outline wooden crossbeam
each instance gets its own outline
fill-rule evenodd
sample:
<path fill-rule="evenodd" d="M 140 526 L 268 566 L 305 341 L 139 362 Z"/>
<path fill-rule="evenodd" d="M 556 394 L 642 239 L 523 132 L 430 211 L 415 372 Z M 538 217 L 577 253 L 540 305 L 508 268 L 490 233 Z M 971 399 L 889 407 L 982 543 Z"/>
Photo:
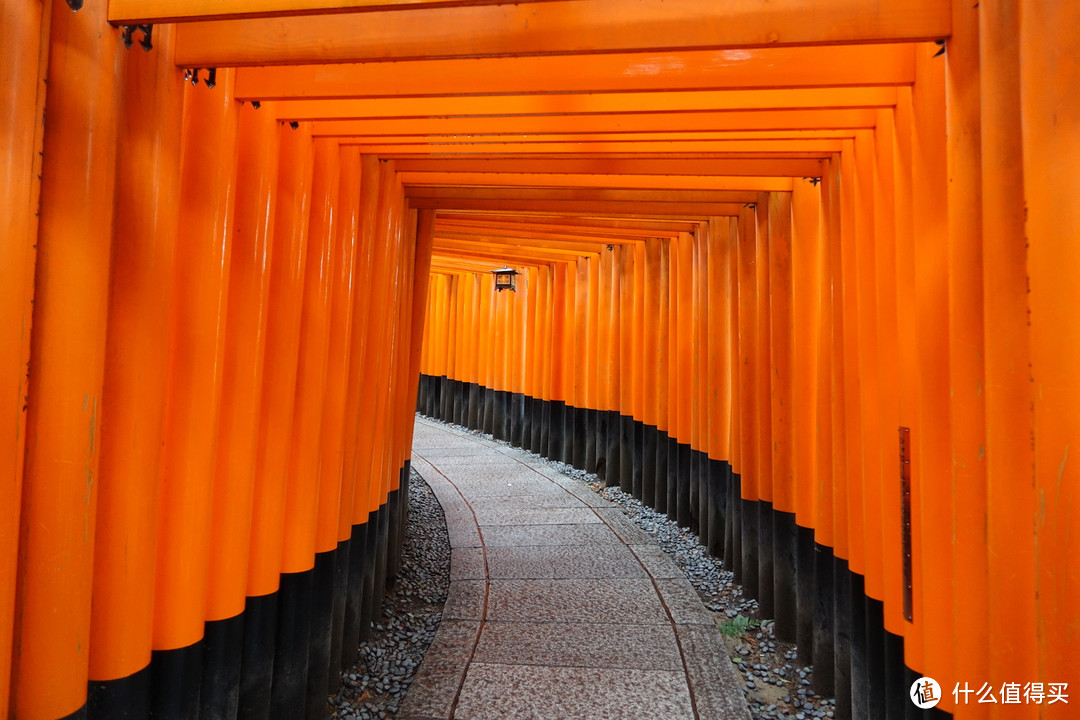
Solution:
<path fill-rule="evenodd" d="M 244 100 L 420 97 L 681 91 L 729 89 L 773 89 L 910 85 L 914 80 L 914 46 L 909 44 L 869 45 L 796 47 L 645 53 L 640 52 L 591 55 L 586 62 L 579 56 L 546 56 L 463 59 L 427 59 L 389 63 L 376 62 L 240 68 L 236 80 L 236 98 Z"/>
<path fill-rule="evenodd" d="M 209 21 L 186 24 L 178 28 L 175 60 L 179 65 L 200 67 L 403 60 L 426 58 L 467 58 L 680 50 L 927 41 L 949 37 L 951 30 L 951 5 L 940 0 L 911 0 L 883 3 L 876 0 L 728 0 L 721 2 L 686 0 L 561 0 L 550 2 L 420 8 L 344 14 L 292 16 Z M 218 18 L 230 0 L 215 3 Z M 125 21 L 151 22 L 159 18 L 143 16 Z"/>

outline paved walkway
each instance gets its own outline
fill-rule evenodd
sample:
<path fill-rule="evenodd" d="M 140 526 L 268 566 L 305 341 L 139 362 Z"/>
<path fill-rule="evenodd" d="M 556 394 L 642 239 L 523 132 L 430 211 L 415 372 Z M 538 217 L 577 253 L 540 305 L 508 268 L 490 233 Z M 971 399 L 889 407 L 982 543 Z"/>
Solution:
<path fill-rule="evenodd" d="M 685 577 L 661 550 L 616 507 L 523 451 L 423 419 L 417 419 L 412 463 L 434 491 L 445 512 L 451 548 L 451 585 L 440 628 L 397 717 L 407 720 L 748 720 L 749 714 L 729 658 L 712 618 Z"/>

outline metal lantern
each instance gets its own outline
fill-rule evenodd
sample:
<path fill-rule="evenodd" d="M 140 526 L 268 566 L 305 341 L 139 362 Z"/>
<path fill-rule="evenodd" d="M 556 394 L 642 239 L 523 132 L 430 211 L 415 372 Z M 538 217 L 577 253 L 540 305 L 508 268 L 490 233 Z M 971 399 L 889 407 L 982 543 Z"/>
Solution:
<path fill-rule="evenodd" d="M 516 291 L 516 283 L 515 276 L 518 274 L 516 270 L 508 267 L 491 271 L 495 278 L 495 287 L 496 291 L 509 290 Z"/>

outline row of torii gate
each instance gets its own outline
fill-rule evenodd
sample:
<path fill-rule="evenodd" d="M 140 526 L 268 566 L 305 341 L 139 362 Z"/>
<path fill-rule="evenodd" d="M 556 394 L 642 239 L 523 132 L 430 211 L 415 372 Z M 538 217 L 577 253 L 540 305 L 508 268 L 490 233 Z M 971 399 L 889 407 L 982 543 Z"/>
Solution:
<path fill-rule="evenodd" d="M 0 620 L 0 705 L 12 717 L 319 717 L 396 567 L 415 407 L 595 470 L 693 526 L 799 643 L 841 717 L 892 718 L 911 712 L 906 682 L 928 674 L 945 688 L 939 709 L 963 718 L 1072 718 L 1062 687 L 1080 688 L 1080 584 L 1076 445 L 1080 437 L 1080 206 L 1073 195 L 1080 172 L 1080 6 L 1066 0 L 729 0 L 352 0 L 4 0 L 0 11 L 0 392 Z M 1023 703 L 980 704 L 953 688 L 1026 686 Z M 495 292 L 492 270 L 517 270 L 516 292 Z"/>

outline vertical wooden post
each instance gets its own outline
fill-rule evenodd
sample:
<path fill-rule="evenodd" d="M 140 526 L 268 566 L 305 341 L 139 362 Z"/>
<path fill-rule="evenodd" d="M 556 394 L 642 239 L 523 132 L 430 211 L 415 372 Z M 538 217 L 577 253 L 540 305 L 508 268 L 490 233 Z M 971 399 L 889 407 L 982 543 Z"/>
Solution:
<path fill-rule="evenodd" d="M 1029 255 L 1025 233 L 1025 187 L 1020 82 L 1020 43 L 1021 9 L 1018 4 L 995 4 L 980 8 L 982 205 L 986 403 L 987 532 L 988 549 L 994 569 L 989 578 L 989 627 L 1036 627 L 1035 534 L 1030 530 L 1038 509 L 1032 488 L 1034 457 L 1032 450 L 1034 423 L 1032 412 Z M 1028 632 L 1005 633 L 991 644 L 988 681 L 998 686 L 1014 677 L 1039 677 L 1035 636 Z M 1017 717 L 1034 717 L 1039 713 L 1035 704 L 1018 708 Z"/>
<path fill-rule="evenodd" d="M 180 192 L 181 123 L 184 92 L 182 74 L 171 64 L 173 29 L 164 28 L 155 41 L 155 53 L 123 53 L 124 94 L 118 125 L 116 208 L 112 259 L 103 402 L 110 410 L 103 415 L 97 535 L 95 546 L 89 709 L 90 717 L 108 717 L 122 712 L 149 713 L 151 641 L 153 621 L 156 536 L 171 297 L 180 205 L 174 201 Z M 159 182 L 146 182 L 146 178 L 161 174 Z"/>
<path fill-rule="evenodd" d="M 948 231 L 949 380 L 951 404 L 951 469 L 953 489 L 952 636 L 956 679 L 971 677 L 989 678 L 989 560 L 986 543 L 986 433 L 984 357 L 982 191 L 979 61 L 979 9 L 963 2 L 953 3 L 953 31 L 945 57 Z M 987 705 L 973 704 L 964 709 L 975 720 L 990 716 Z"/>
<path fill-rule="evenodd" d="M 312 145 L 309 123 L 294 129 L 284 123 L 278 126 L 279 159 L 276 195 L 268 317 L 253 506 L 259 510 L 253 513 L 245 613 L 241 687 L 239 703 L 240 717 L 264 717 L 269 715 L 280 581 L 288 460 L 293 427 L 303 288 L 307 250 L 312 174 Z"/>
<path fill-rule="evenodd" d="M 0 436 L 0 496 L 7 499 L 0 508 L 0 567 L 8 569 L 0 574 L 0 709 L 10 707 L 20 518 L 27 429 L 28 385 L 41 174 L 46 86 L 44 82 L 49 50 L 50 2 L 24 0 L 0 5 L 0 26 L 5 27 L 5 41 L 0 49 L 0 63 L 10 74 L 0 94 L 0 136 L 6 139 L 0 146 L 0 236 L 6 239 L 0 243 L 0 411 L 14 421 Z"/>
<path fill-rule="evenodd" d="M 1080 640 L 1075 620 L 1080 612 L 1080 582 L 1073 569 L 1078 546 L 1078 475 L 1076 459 L 1069 457 L 1071 447 L 1077 447 L 1080 431 L 1076 408 L 1069 398 L 1077 398 L 1080 381 L 1076 360 L 1080 355 L 1080 338 L 1072 308 L 1077 307 L 1077 273 L 1080 263 L 1076 240 L 1080 226 L 1080 216 L 1069 187 L 1078 170 L 1078 139 L 1075 131 L 1061 132 L 1061 128 L 1077 128 L 1080 106 L 1074 94 L 1061 89 L 1074 87 L 1080 73 L 1073 50 L 1080 39 L 1078 8 L 1072 4 L 1041 4 L 1028 1 L 1021 4 L 1023 23 L 1020 29 L 1023 160 L 1026 207 L 1026 235 L 1029 241 L 1028 267 L 1031 283 L 1031 346 L 1034 395 L 1036 525 L 1036 567 L 1038 660 L 1042 676 L 1073 687 L 1080 683 L 1080 662 L 1074 649 Z M 1072 711 L 1059 702 L 1047 707 L 1045 717 L 1064 720 Z"/>
<path fill-rule="evenodd" d="M 112 236 L 118 90 L 116 33 L 106 26 L 104 5 L 92 5 L 75 14 L 63 3 L 52 3 L 48 64 L 51 80 L 48 86 L 33 315 L 30 349 L 28 413 L 26 417 L 26 456 L 23 478 L 13 669 L 14 715 L 31 720 L 60 717 L 77 711 L 85 704 L 90 644 L 91 593 L 107 307 L 110 248 Z M 24 217 L 20 236 L 14 236 L 16 311 L 23 322 L 28 298 L 25 280 L 33 248 L 25 244 L 34 222 Z M 33 212 L 34 178 L 21 177 L 22 212 Z M 25 360 L 25 324 L 12 339 L 19 363 Z M 20 367 L 14 405 L 7 405 L 13 417 L 19 418 L 23 371 Z M 41 66 L 26 68 L 35 87 L 23 96 L 24 102 L 35 96 Z M 12 168 L 34 169 L 36 161 L 31 157 Z M 35 139 L 22 138 L 23 150 L 37 149 Z M 37 125 L 32 119 L 26 129 L 36 137 Z M 23 20 L 36 24 L 33 11 Z"/>
<path fill-rule="evenodd" d="M 183 119 L 183 132 L 180 224 L 176 256 L 169 356 L 169 373 L 162 454 L 163 479 L 159 498 L 154 627 L 154 711 L 165 717 L 185 717 L 197 713 L 201 675 L 201 641 L 205 618 L 217 428 L 223 378 L 226 307 L 235 196 L 238 106 L 232 96 L 234 71 L 221 71 L 215 88 L 187 86 Z"/>

